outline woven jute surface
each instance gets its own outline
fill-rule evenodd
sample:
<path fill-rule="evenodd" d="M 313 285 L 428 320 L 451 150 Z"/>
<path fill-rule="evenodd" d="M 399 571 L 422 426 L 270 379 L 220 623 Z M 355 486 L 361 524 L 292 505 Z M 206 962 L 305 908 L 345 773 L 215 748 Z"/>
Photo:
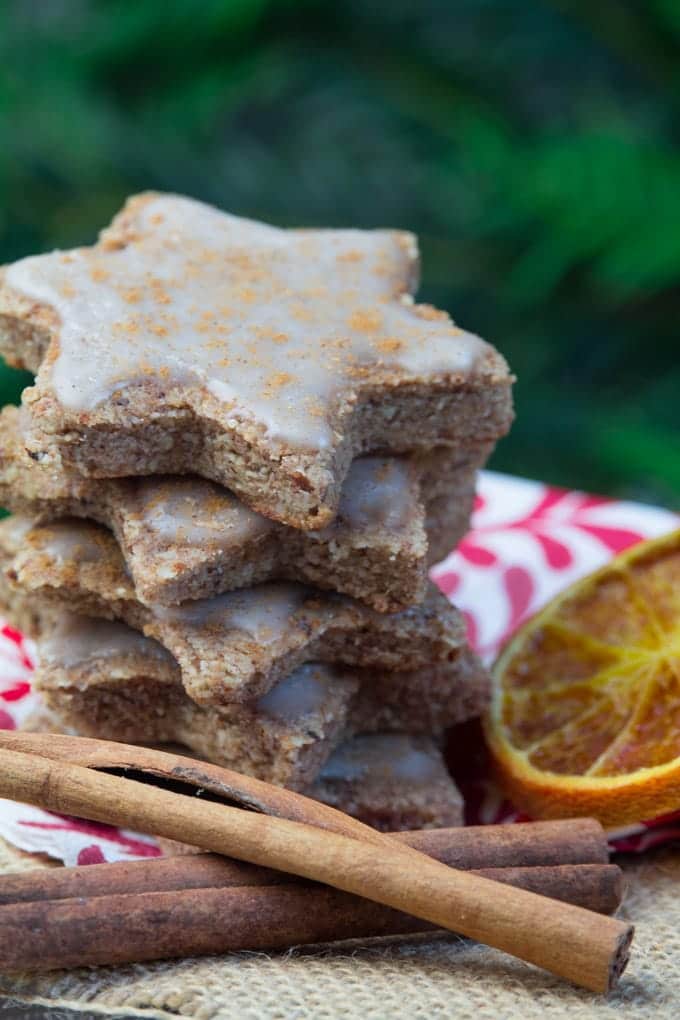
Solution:
<path fill-rule="evenodd" d="M 454 937 L 364 945 L 344 944 L 342 948 L 321 947 L 282 954 L 232 954 L 226 957 L 110 968 L 97 968 L 38 975 L 1 975 L 0 992 L 30 1002 L 49 1003 L 54 1010 L 85 1007 L 99 1014 L 231 1020 L 325 1020 L 329 1018 L 460 1018 L 464 1020 L 544 1020 L 548 1018 L 677 1018 L 680 1007 L 680 851 L 667 850 L 624 862 L 628 887 L 622 913 L 637 924 L 632 960 L 617 991 L 607 1000 L 583 992 L 502 954 Z M 6 846 L 0 846 L 0 870 L 37 866 Z"/>

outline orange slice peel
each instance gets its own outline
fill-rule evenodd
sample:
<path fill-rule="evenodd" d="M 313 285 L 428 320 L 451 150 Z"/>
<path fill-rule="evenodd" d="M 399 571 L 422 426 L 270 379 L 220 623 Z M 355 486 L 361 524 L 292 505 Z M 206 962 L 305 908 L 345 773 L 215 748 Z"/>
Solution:
<path fill-rule="evenodd" d="M 534 818 L 554 818 L 592 814 L 612 829 L 680 809 L 680 535 L 679 531 L 635 546 L 565 591 L 522 627 L 507 644 L 493 668 L 493 698 L 485 723 L 485 734 L 499 779 L 514 804 Z"/>

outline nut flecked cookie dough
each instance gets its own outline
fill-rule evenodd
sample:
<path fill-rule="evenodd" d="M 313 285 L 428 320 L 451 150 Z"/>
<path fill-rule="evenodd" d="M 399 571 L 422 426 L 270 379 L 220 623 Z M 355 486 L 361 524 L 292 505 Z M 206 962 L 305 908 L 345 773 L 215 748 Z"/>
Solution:
<path fill-rule="evenodd" d="M 427 566 L 451 550 L 467 529 L 474 496 L 476 470 L 488 451 L 478 451 L 474 459 L 457 463 L 444 447 L 418 460 L 372 456 L 354 461 L 346 478 L 336 519 L 323 530 L 303 532 L 280 525 L 255 513 L 217 484 L 195 476 L 153 476 L 143 479 L 91 479 L 65 469 L 57 453 L 36 460 L 26 452 L 22 409 L 7 406 L 0 414 L 0 505 L 48 524 L 64 516 L 91 518 L 113 529 L 141 603 L 168 605 L 216 595 L 269 580 L 294 580 L 352 596 L 381 612 L 394 612 L 423 600 L 427 583 Z"/>
<path fill-rule="evenodd" d="M 419 280 L 416 238 L 405 232 L 381 230 L 283 230 L 232 216 L 181 196 L 148 193 L 131 198 L 93 247 L 26 258 L 4 269 L 0 277 L 0 351 L 12 362 L 37 372 L 36 384 L 22 396 L 33 422 L 32 451 L 41 456 L 55 443 L 65 462 L 84 474 L 100 477 L 192 472 L 222 483 L 261 514 L 303 530 L 329 525 L 337 511 L 342 483 L 355 456 L 377 450 L 396 454 L 445 444 L 461 452 L 499 439 L 511 425 L 511 378 L 504 360 L 489 344 L 455 326 L 446 314 L 413 302 L 411 295 Z"/>
<path fill-rule="evenodd" d="M 269 583 L 174 607 L 145 607 L 137 599 L 115 539 L 105 528 L 82 520 L 27 528 L 20 517 L 0 523 L 0 547 L 6 562 L 4 575 L 10 586 L 19 590 L 31 602 L 92 616 L 120 620 L 160 642 L 178 660 L 187 694 L 199 704 L 221 704 L 254 700 L 306 661 L 316 661 L 405 672 L 447 661 L 454 669 L 456 657 L 467 650 L 464 619 L 432 584 L 422 604 L 394 614 L 379 614 L 356 601 L 290 583 Z"/>
<path fill-rule="evenodd" d="M 488 676 L 471 654 L 463 658 L 459 674 L 433 669 L 404 675 L 335 667 L 317 663 L 304 664 L 253 703 L 208 708 L 196 704 L 184 693 L 177 664 L 161 645 L 120 623 L 86 618 L 66 613 L 43 621 L 43 633 L 39 641 L 35 686 L 59 725 L 86 735 L 132 743 L 178 743 L 215 762 L 290 788 L 304 789 L 315 777 L 334 748 L 352 733 L 385 730 L 442 733 L 445 728 L 478 715 L 488 700 Z M 419 709 L 413 713 L 410 698 L 417 695 Z"/>

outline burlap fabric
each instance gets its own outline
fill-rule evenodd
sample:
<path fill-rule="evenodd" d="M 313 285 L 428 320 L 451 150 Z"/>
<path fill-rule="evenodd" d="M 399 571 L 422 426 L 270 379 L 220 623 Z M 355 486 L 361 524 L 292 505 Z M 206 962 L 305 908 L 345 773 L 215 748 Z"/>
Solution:
<path fill-rule="evenodd" d="M 323 948 L 271 955 L 242 953 L 219 958 L 33 975 L 0 976 L 0 991 L 30 1002 L 47 1002 L 55 1009 L 85 1007 L 98 1013 L 228 1020 L 324 1020 L 328 1018 L 453 1018 L 463 1020 L 519 1020 L 624 1018 L 676 1018 L 680 1010 L 680 852 L 667 850 L 624 862 L 629 887 L 622 912 L 636 922 L 637 932 L 633 957 L 619 988 L 607 1001 L 578 990 L 502 954 L 453 937 L 367 946 L 346 944 L 340 949 Z M 2 845 L 0 867 L 4 870 L 33 867 L 37 864 Z"/>

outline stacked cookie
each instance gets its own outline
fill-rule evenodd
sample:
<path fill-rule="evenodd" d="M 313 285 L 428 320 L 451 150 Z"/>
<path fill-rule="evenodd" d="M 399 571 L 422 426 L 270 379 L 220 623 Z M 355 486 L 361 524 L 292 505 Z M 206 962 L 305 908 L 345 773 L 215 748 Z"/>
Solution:
<path fill-rule="evenodd" d="M 61 724 L 89 734 L 132 742 L 178 742 L 215 761 L 315 795 L 383 828 L 459 822 L 461 802 L 436 746 L 446 727 L 478 714 L 486 695 L 486 675 L 467 645 L 461 616 L 427 580 L 427 567 L 451 549 L 467 529 L 477 470 L 511 422 L 510 377 L 503 359 L 488 344 L 456 328 L 443 313 L 413 303 L 418 253 L 411 235 L 394 232 L 283 230 L 236 218 L 177 196 L 142 195 L 130 201 L 92 248 L 23 259 L 0 274 L 0 347 L 8 360 L 37 372 L 36 385 L 24 392 L 21 408 L 6 408 L 0 418 L 0 501 L 16 514 L 0 526 L 6 600 L 22 625 L 40 636 L 37 684 Z"/>

